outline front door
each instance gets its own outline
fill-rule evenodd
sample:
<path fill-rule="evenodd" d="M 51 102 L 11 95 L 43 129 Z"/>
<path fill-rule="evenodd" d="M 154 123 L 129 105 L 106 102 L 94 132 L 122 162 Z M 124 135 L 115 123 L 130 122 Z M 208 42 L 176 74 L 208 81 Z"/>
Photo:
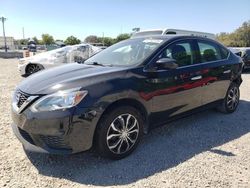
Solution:
<path fill-rule="evenodd" d="M 184 40 L 180 40 L 169 45 L 153 60 L 152 65 L 156 67 L 154 71 L 149 71 L 148 76 L 146 81 L 148 86 L 146 91 L 140 95 L 146 100 L 153 100 L 153 108 L 150 120 L 152 124 L 159 124 L 164 122 L 170 118 L 174 116 L 195 108 L 201 106 L 201 99 L 203 82 L 202 79 L 203 70 L 201 66 L 196 64 L 197 44 L 195 40 Z M 176 60 L 179 67 L 175 69 L 171 69 L 167 70 L 157 68 L 155 62 L 161 58 L 171 58 Z"/>

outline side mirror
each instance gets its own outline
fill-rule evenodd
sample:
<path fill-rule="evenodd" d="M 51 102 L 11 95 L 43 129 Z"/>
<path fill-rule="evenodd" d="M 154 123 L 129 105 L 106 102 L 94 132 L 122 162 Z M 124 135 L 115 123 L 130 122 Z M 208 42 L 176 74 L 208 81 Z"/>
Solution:
<path fill-rule="evenodd" d="M 157 61 L 156 62 L 157 67 L 159 67 L 161 69 L 176 69 L 178 66 L 178 64 L 177 64 L 175 59 L 167 58 L 162 58 Z"/>

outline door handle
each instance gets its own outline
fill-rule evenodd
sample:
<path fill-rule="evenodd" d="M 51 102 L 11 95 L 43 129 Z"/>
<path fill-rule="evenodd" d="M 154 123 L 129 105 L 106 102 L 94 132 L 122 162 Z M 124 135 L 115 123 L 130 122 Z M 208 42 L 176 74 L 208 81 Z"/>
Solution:
<path fill-rule="evenodd" d="M 226 74 L 232 72 L 230 71 L 232 70 L 227 70 L 222 73 Z"/>
<path fill-rule="evenodd" d="M 198 76 L 192 77 L 191 80 L 194 80 L 192 81 L 197 80 L 198 80 L 202 79 L 202 76 L 200 75 Z"/>

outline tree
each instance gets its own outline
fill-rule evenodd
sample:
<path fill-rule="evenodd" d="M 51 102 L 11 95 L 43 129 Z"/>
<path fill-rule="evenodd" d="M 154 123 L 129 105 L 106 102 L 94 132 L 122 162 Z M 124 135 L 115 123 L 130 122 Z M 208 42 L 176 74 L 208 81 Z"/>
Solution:
<path fill-rule="evenodd" d="M 94 35 L 91 35 L 85 38 L 84 42 L 89 43 L 100 43 L 104 45 L 105 46 L 110 46 L 114 44 L 123 40 L 125 40 L 129 38 L 130 38 L 131 35 L 126 33 L 118 35 L 116 38 L 106 37 L 98 37 Z"/>
<path fill-rule="evenodd" d="M 22 45 L 27 45 L 28 44 L 28 40 L 26 39 L 20 39 L 18 42 Z"/>
<path fill-rule="evenodd" d="M 110 37 L 103 37 L 105 38 L 101 37 L 100 39 L 101 39 L 105 47 L 106 46 L 110 46 L 114 44 L 115 43 L 116 43 L 115 39 L 114 39 Z"/>
<path fill-rule="evenodd" d="M 37 44 L 39 44 L 39 39 L 38 41 L 37 37 L 33 37 L 32 40 Z"/>
<path fill-rule="evenodd" d="M 84 42 L 89 43 L 98 43 L 99 41 L 98 42 L 98 37 L 94 35 L 89 35 L 91 36 L 86 37 L 84 41 Z"/>
<path fill-rule="evenodd" d="M 224 44 L 224 45 L 234 47 L 250 47 L 250 21 L 246 22 L 244 22 L 240 27 L 233 32 L 231 33 L 226 33 L 224 32 L 217 35 L 217 40 L 218 40 Z"/>
<path fill-rule="evenodd" d="M 130 34 L 124 33 L 125 34 L 121 34 L 117 36 L 116 41 L 117 42 L 119 42 L 123 40 L 129 39 L 131 36 Z"/>
<path fill-rule="evenodd" d="M 71 45 L 80 44 L 81 42 L 79 39 L 73 36 L 69 36 L 64 42 L 66 45 Z"/>
<path fill-rule="evenodd" d="M 42 38 L 43 44 L 48 45 L 50 45 L 54 43 L 54 41 L 53 36 L 52 36 L 48 34 L 42 34 Z"/>

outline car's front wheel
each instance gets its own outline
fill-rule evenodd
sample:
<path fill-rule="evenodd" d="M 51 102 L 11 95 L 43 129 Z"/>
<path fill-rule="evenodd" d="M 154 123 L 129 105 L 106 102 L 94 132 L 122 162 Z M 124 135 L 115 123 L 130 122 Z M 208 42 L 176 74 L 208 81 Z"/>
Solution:
<path fill-rule="evenodd" d="M 140 140 L 142 133 L 142 127 L 143 121 L 141 115 L 135 108 L 128 106 L 122 106 L 108 112 L 101 120 L 97 128 L 97 150 L 101 156 L 113 159 L 120 159 L 125 157 L 129 155 L 137 146 Z"/>
<path fill-rule="evenodd" d="M 29 75 L 30 75 L 43 69 L 42 68 L 42 67 L 36 64 L 29 64 L 26 69 L 26 74 Z"/>
<path fill-rule="evenodd" d="M 234 112 L 237 108 L 239 103 L 240 97 L 240 92 L 238 84 L 237 84 L 233 82 L 230 86 L 228 90 L 225 98 L 224 99 L 222 104 L 218 107 L 219 111 L 223 112 L 224 113 L 230 113 Z"/>

